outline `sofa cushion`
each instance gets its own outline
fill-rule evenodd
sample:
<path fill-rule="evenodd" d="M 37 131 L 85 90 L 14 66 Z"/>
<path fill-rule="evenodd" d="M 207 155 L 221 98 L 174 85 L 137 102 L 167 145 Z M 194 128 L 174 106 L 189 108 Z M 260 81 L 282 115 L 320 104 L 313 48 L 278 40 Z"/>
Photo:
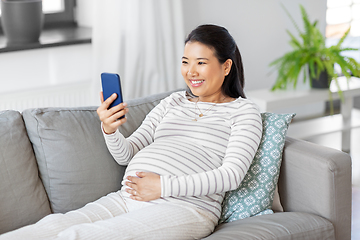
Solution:
<path fill-rule="evenodd" d="M 286 240 L 290 239 L 307 240 L 318 240 L 320 239 L 335 240 L 334 228 L 331 222 L 326 219 L 313 214 L 294 212 L 284 212 L 268 215 L 256 216 L 218 225 L 216 228 L 214 233 L 203 239 L 210 240 L 231 240 L 235 239 L 248 240 L 261 239 Z"/>
<path fill-rule="evenodd" d="M 273 201 L 274 194 L 279 176 L 283 150 L 285 143 L 286 132 L 291 121 L 295 114 L 261 113 L 263 125 L 263 130 L 262 139 L 253 161 L 248 171 L 240 185 L 237 189 L 226 193 L 223 203 L 223 208 L 219 223 L 228 222 L 256 215 L 269 214 L 274 213 L 271 209 Z"/>
<path fill-rule="evenodd" d="M 108 151 L 103 138 L 100 126 L 100 122 L 95 107 L 90 107 L 86 108 L 58 108 L 28 109 L 23 112 L 23 116 L 30 139 L 32 143 L 39 167 L 41 177 L 50 201 L 51 207 L 54 213 L 62 213 L 85 206 L 85 204 L 120 188 L 121 177 L 124 171 L 124 167 L 119 166 L 113 159 Z"/>
<path fill-rule="evenodd" d="M 40 179 L 36 162 L 32 147 L 26 132 L 23 120 L 21 114 L 15 111 L 4 111 L 0 113 L 0 234 L 35 222 L 46 215 L 51 213 L 49 203 L 43 186 Z"/>

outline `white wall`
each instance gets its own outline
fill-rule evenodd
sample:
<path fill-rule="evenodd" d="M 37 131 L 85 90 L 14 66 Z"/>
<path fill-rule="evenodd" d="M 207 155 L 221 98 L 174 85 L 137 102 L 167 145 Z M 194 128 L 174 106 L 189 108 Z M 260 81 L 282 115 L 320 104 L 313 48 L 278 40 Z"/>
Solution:
<path fill-rule="evenodd" d="M 0 110 L 11 109 L 21 111 L 26 108 L 45 107 L 70 107 L 82 105 L 88 105 L 91 99 L 90 93 L 92 58 L 92 51 L 91 44 L 80 44 L 75 45 L 40 49 L 2 53 L 0 55 Z"/>
<path fill-rule="evenodd" d="M 67 84 L 75 82 L 90 81 L 91 57 L 91 44 L 79 44 L 81 45 L 76 45 L 60 47 L 46 48 L 33 50 L 19 51 L 0 54 L 0 64 L 1 68 L 0 73 L 0 93 L 37 88 L 46 86 Z"/>

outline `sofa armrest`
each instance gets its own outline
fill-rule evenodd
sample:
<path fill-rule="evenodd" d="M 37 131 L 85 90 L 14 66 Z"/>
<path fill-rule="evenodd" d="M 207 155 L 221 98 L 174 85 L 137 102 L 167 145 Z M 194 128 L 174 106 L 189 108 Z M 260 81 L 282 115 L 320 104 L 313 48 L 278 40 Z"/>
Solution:
<path fill-rule="evenodd" d="M 301 140 L 294 139 L 287 137 L 285 145 L 283 159 L 279 180 L 279 192 L 284 211 L 293 212 L 306 212 L 315 214 L 323 217 L 329 220 L 334 224 L 336 239 L 351 240 L 351 206 L 352 202 L 351 179 L 351 159 L 349 155 L 343 152 Z"/>

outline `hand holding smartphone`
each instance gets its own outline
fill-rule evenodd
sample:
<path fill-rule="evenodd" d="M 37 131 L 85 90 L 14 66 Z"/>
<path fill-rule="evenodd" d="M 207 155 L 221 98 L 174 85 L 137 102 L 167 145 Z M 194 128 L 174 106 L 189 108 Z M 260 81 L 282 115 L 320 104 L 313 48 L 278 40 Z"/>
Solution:
<path fill-rule="evenodd" d="M 108 98 L 113 94 L 115 93 L 117 94 L 117 98 L 111 103 L 108 109 L 109 109 L 123 102 L 123 98 L 122 95 L 120 78 L 118 74 L 112 73 L 103 73 L 101 74 L 101 78 L 103 93 L 104 101 Z M 126 116 L 122 116 L 120 119 L 125 117 Z"/>

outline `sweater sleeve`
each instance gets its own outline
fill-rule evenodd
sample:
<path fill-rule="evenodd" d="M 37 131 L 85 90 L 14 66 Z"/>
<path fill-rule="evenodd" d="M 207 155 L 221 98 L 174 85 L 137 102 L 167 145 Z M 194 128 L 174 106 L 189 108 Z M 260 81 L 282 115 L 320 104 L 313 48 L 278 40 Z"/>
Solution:
<path fill-rule="evenodd" d="M 161 177 L 161 188 L 162 190 L 161 197 L 200 196 L 224 192 L 236 189 L 244 178 L 251 164 L 260 143 L 262 134 L 262 122 L 260 114 L 257 107 L 249 101 L 247 104 L 240 109 L 231 118 L 231 132 L 222 165 L 219 168 L 204 172 L 189 175 L 177 176 L 165 175 Z"/>
<path fill-rule="evenodd" d="M 161 101 L 157 106 L 150 111 L 150 112 L 145 118 L 140 127 L 130 136 L 126 138 L 117 130 L 112 134 L 107 134 L 102 130 L 105 140 L 107 146 L 109 151 L 115 160 L 119 165 L 127 165 L 136 153 L 142 149 L 149 145 L 154 141 L 154 137 L 155 131 L 165 114 L 167 110 L 167 106 L 170 100 L 171 96 L 169 96 Z"/>

